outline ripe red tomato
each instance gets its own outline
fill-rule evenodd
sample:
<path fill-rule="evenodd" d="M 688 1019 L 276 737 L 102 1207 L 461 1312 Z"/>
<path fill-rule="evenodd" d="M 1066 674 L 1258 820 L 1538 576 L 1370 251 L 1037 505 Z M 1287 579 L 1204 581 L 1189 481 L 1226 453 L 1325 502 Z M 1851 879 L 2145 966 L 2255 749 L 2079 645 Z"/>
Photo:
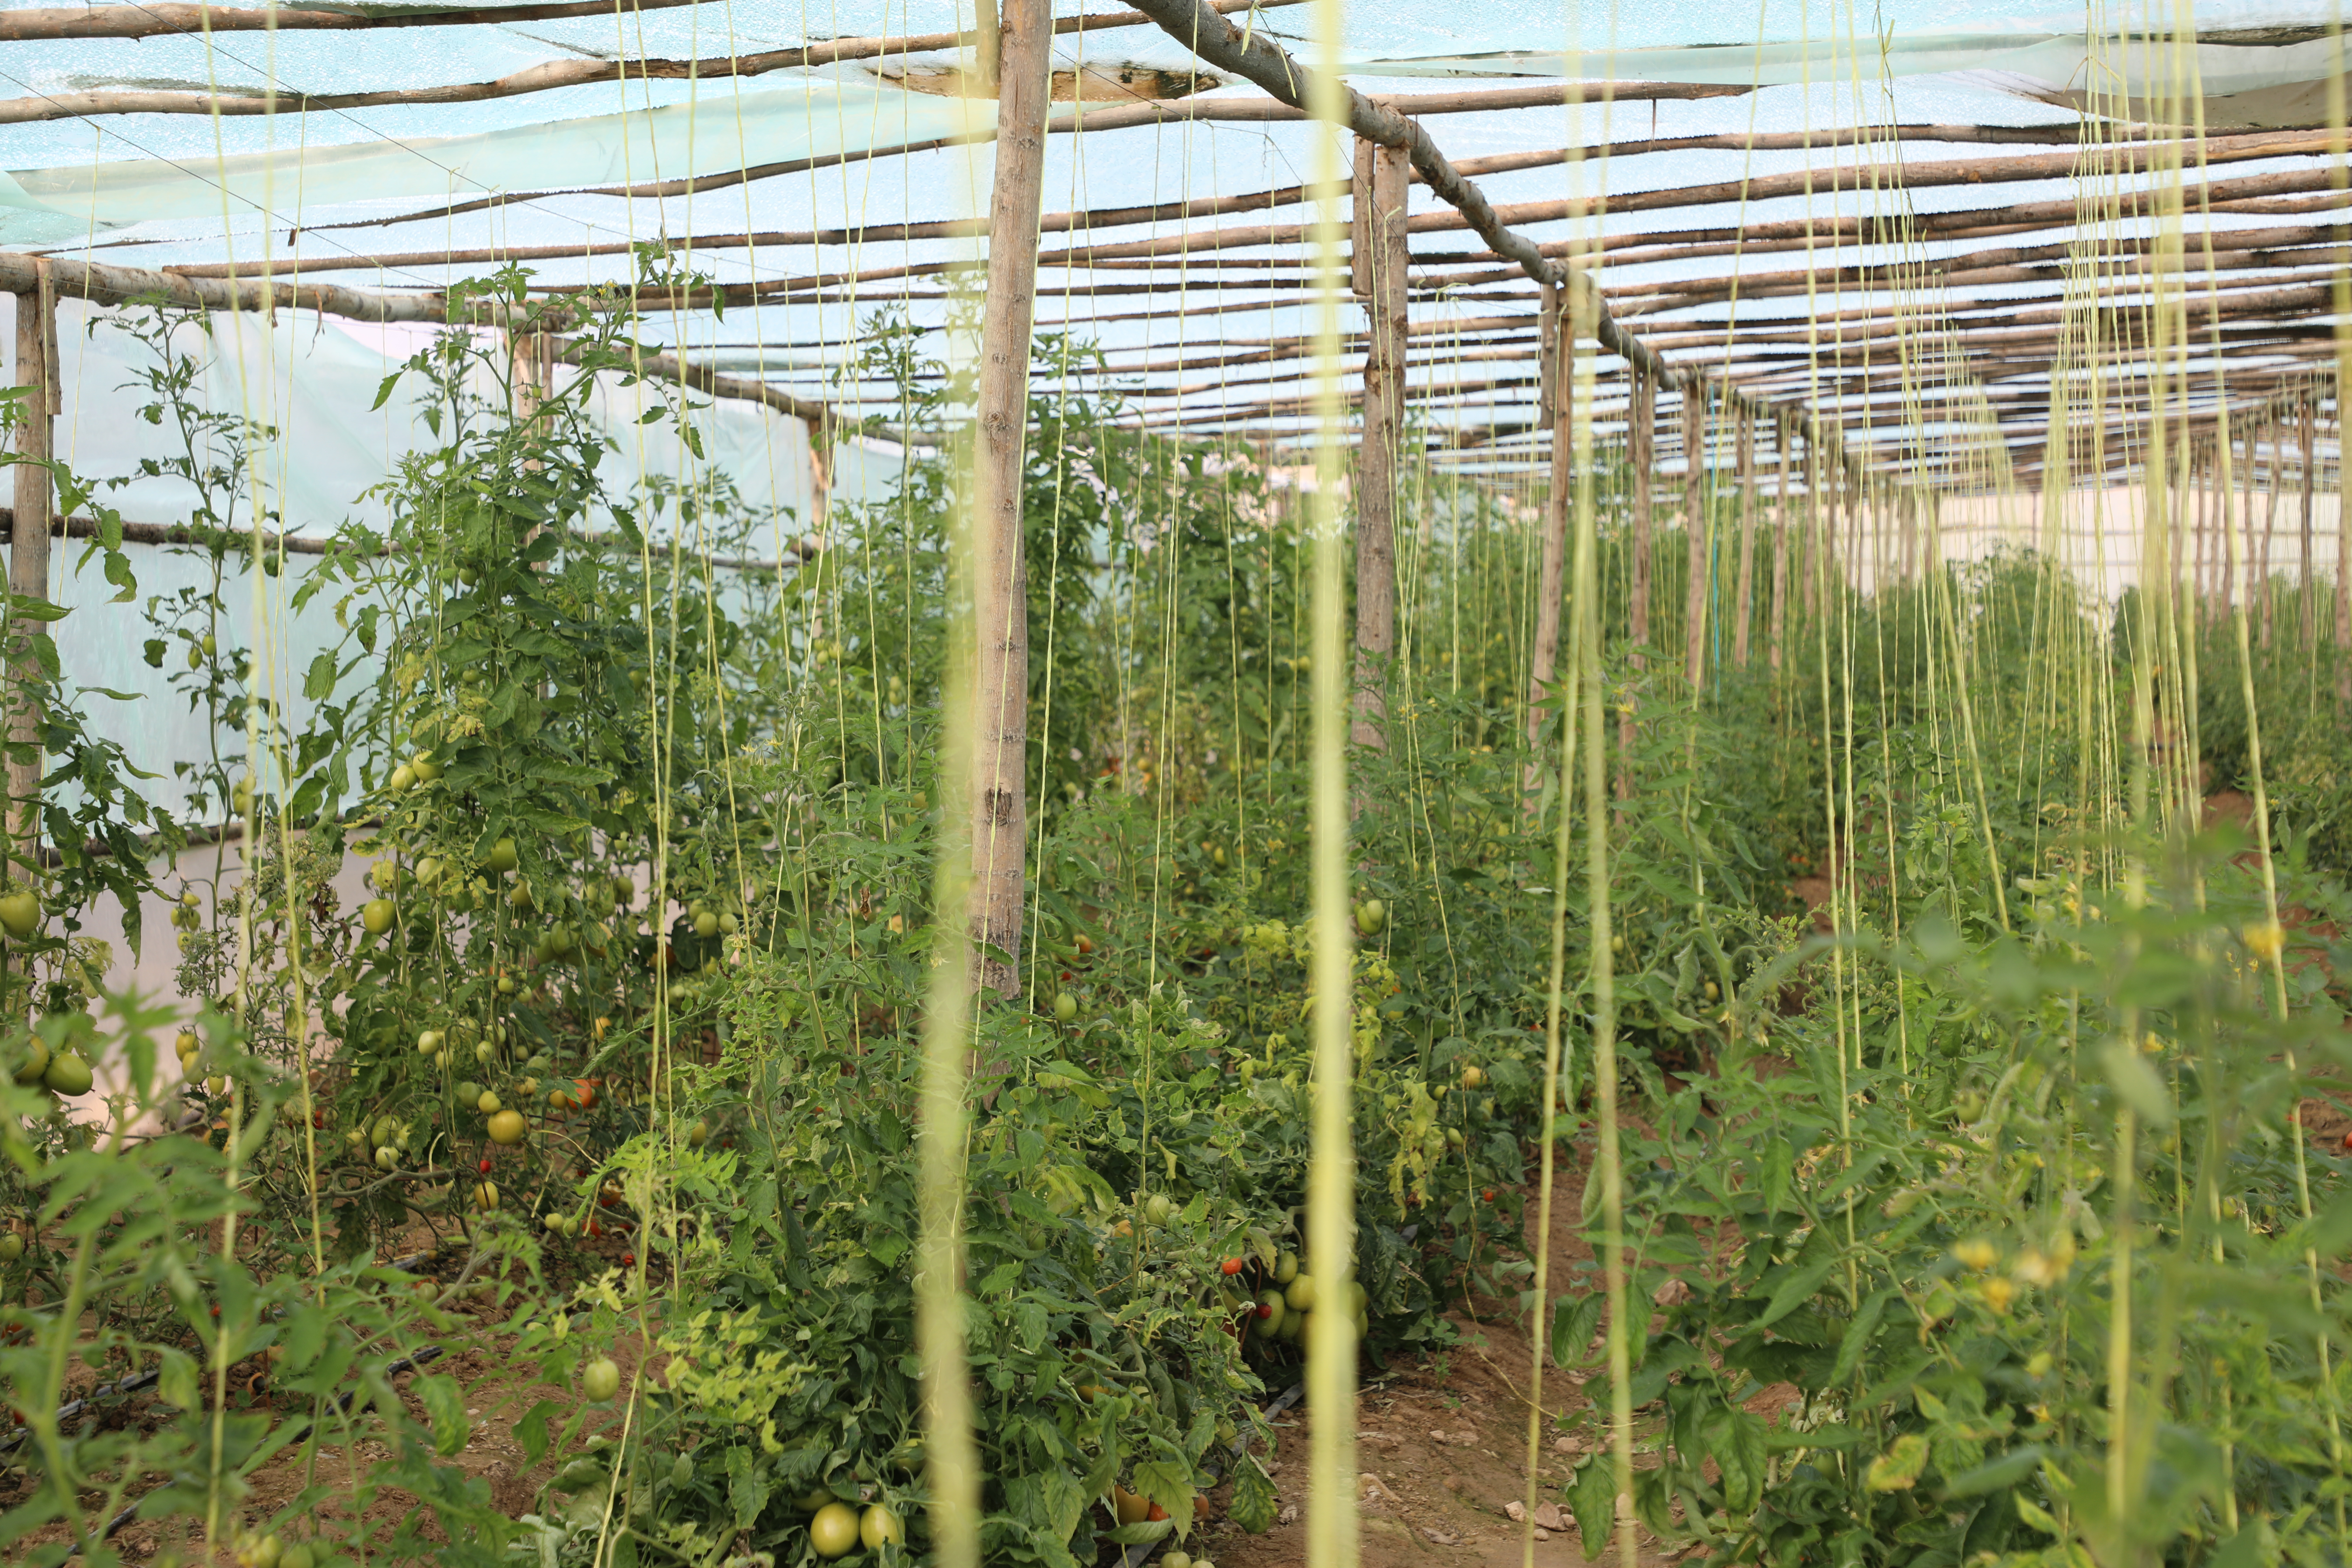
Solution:
<path fill-rule="evenodd" d="M 481 1173 L 489 1173 L 493 1167 L 493 1161 L 486 1156 L 479 1161 L 478 1168 Z"/>
<path fill-rule="evenodd" d="M 1271 1303 L 1260 1303 L 1255 1310 L 1255 1314 L 1261 1320 L 1268 1320 L 1272 1318 L 1275 1309 Z"/>
<path fill-rule="evenodd" d="M 1243 1260 L 1237 1258 L 1225 1259 L 1222 1266 L 1222 1272 L 1228 1277 L 1235 1276 L 1242 1272 L 1244 1266 Z"/>
<path fill-rule="evenodd" d="M 634 1253 L 625 1253 L 622 1261 L 624 1268 L 634 1268 L 635 1263 Z"/>
<path fill-rule="evenodd" d="M 1496 1189 L 1489 1188 L 1483 1192 L 1483 1201 L 1491 1204 L 1496 1200 Z"/>

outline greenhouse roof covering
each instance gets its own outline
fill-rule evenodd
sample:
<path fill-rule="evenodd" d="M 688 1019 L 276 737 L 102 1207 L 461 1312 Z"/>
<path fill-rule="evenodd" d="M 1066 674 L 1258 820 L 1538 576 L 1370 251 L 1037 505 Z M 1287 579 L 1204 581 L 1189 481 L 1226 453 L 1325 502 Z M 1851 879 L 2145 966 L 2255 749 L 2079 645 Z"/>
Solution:
<path fill-rule="evenodd" d="M 2053 14 L 2040 5 L 1587 5 L 1446 3 L 1349 8 L 1342 57 L 1350 86 L 1415 118 L 1514 232 L 1597 273 L 1611 316 L 1668 367 L 1735 390 L 1761 423 L 1757 460 L 1772 460 L 1771 417 L 1820 419 L 1870 465 L 1959 489 L 2036 484 L 2066 431 L 2065 476 L 2141 466 L 2152 354 L 2189 389 L 2191 410 L 2286 418 L 2323 399 L 2337 357 L 2346 205 L 2341 50 L 2333 7 L 2219 5 Z M 341 5 L 267 12 L 136 4 L 0 9 L 0 249 L 79 263 L 427 293 L 512 259 L 543 289 L 631 279 L 646 242 L 661 243 L 725 292 L 650 318 L 696 368 L 884 419 L 896 390 L 854 375 L 865 323 L 890 308 L 936 328 L 980 240 L 993 105 L 981 93 L 973 14 L 947 5 L 783 6 L 632 0 L 627 5 Z M 1317 278 L 1308 195 L 1317 128 L 1255 84 L 1204 70 L 1187 45 L 1131 12 L 1061 6 L 1039 274 L 1040 328 L 1076 327 L 1105 354 L 1087 380 L 1119 388 L 1154 426 L 1282 444 L 1308 431 Z M 1424 184 L 1410 195 L 1411 395 L 1418 439 L 1434 460 L 1496 473 L 1538 461 L 1538 285 Z M 1312 7 L 1263 3 L 1234 21 L 1313 62 Z M 1603 429 L 1625 418 L 1624 360 L 1610 353 L 1591 414 Z"/>

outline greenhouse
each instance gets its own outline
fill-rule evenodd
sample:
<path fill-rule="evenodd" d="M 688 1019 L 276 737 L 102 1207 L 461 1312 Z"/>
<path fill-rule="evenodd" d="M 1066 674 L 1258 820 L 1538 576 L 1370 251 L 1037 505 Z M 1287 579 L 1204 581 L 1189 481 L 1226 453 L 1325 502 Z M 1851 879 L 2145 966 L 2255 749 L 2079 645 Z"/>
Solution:
<path fill-rule="evenodd" d="M 2352 595 L 2337 386 L 2352 365 L 2352 65 L 2335 4 L 1775 1 L 1718 17 L 1660 0 L 1345 6 L 1340 0 L 912 0 L 771 14 L 722 0 L 94 0 L 0 10 L 0 311 L 9 319 L 0 651 L 0 1562 L 247 1568 L 2338 1568 L 2352 1557 Z"/>

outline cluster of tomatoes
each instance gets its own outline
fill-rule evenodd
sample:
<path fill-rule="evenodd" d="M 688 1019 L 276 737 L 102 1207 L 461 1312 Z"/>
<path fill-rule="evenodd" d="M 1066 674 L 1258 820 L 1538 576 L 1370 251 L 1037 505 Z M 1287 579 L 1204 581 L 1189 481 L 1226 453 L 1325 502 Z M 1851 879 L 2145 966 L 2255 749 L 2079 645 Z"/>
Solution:
<path fill-rule="evenodd" d="M 1231 1258 L 1223 1262 L 1222 1272 L 1227 1282 L 1223 1300 L 1234 1315 L 1227 1324 L 1228 1332 L 1246 1351 L 1272 1354 L 1277 1346 L 1305 1344 L 1310 1320 L 1324 1295 L 1314 1274 L 1305 1271 L 1296 1254 L 1282 1253 L 1270 1268 L 1256 1258 Z M 1369 1334 L 1369 1296 L 1362 1284 L 1349 1279 L 1345 1298 L 1360 1340 Z"/>

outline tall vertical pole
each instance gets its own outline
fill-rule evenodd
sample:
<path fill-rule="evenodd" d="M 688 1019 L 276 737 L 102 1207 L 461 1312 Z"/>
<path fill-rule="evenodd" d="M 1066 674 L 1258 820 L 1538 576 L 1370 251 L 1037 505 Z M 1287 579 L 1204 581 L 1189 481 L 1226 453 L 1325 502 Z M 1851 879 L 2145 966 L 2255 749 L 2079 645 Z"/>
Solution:
<path fill-rule="evenodd" d="M 1000 77 L 985 304 L 978 371 L 972 479 L 974 608 L 977 647 L 970 916 L 977 984 L 1009 999 L 1019 993 L 1026 844 L 1025 775 L 1028 721 L 1027 590 L 1022 505 L 1038 231 L 1048 93 L 1051 0 L 1005 0 L 999 25 Z"/>
<path fill-rule="evenodd" d="M 1790 565 L 1793 548 L 1790 506 L 1792 447 L 1796 437 L 1793 423 L 1782 418 L 1775 426 L 1775 442 L 1778 462 L 1778 479 L 1773 512 L 1773 560 L 1768 631 L 1769 665 L 1776 674 L 1782 668 Z"/>
<path fill-rule="evenodd" d="M 1396 468 L 1402 437 L 1407 320 L 1406 276 L 1408 247 L 1405 222 L 1410 166 L 1404 150 L 1373 147 L 1370 187 L 1356 187 L 1360 228 L 1367 237 L 1370 331 L 1364 374 L 1362 440 L 1357 471 L 1355 686 L 1350 742 L 1377 749 L 1385 747 L 1385 682 L 1396 645 L 1395 551 Z"/>
<path fill-rule="evenodd" d="M 2344 489 L 2342 402 L 2345 393 L 2340 381 L 2336 393 L 2337 416 L 2337 481 L 2338 534 L 2335 571 L 2337 696 L 2341 703 L 2352 706 L 2352 507 L 2347 507 Z"/>
<path fill-rule="evenodd" d="M 1542 295 L 1541 323 L 1542 384 L 1541 416 L 1550 431 L 1549 489 L 1544 518 L 1526 731 L 1529 752 L 1525 784 L 1532 794 L 1541 778 L 1541 739 L 1549 724 L 1540 705 L 1552 685 L 1559 650 L 1573 471 L 1572 451 L 1573 336 L 1565 291 L 1557 284 L 1546 284 Z M 1562 810 L 1565 806 L 1567 784 L 1563 778 Z"/>
<path fill-rule="evenodd" d="M 52 477 L 44 464 L 53 456 L 53 419 L 58 409 L 58 385 L 55 353 L 55 298 L 46 260 L 37 263 L 39 287 L 16 296 L 16 383 L 31 388 L 21 403 L 16 452 L 26 460 L 14 466 L 14 508 L 8 577 L 10 594 L 16 597 L 47 601 L 49 577 Z M 44 769 L 38 752 L 39 714 L 29 694 L 37 689 L 38 671 L 31 666 L 30 625 L 11 628 L 16 693 L 9 736 L 16 746 L 37 748 L 21 759 L 11 758 L 6 768 L 11 837 L 29 860 L 37 858 L 41 821 L 40 780 Z"/>
<path fill-rule="evenodd" d="M 2281 425 L 2273 419 L 2265 426 L 2270 447 L 2260 553 L 2253 567 L 2259 594 L 2260 625 L 2260 646 L 2266 650 L 2273 646 L 2274 631 L 2273 554 L 2279 498 L 2280 463 L 2284 448 Z M 2249 452 L 2251 487 L 2253 452 Z"/>
<path fill-rule="evenodd" d="M 2315 575 L 2315 406 L 2307 399 L 2302 407 L 2298 442 L 2300 456 L 2301 503 L 2300 572 L 2298 580 L 2301 604 L 2301 643 L 2305 651 L 2316 648 L 2318 599 Z"/>
<path fill-rule="evenodd" d="M 1655 381 L 1638 368 L 1629 368 L 1631 396 L 1629 417 L 1629 459 L 1633 487 L 1628 633 L 1633 647 L 1629 660 L 1636 669 L 1646 667 L 1645 649 L 1651 634 L 1650 607 L 1652 579 L 1653 477 L 1655 410 Z M 1621 723 L 1621 750 L 1630 745 L 1630 723 Z"/>
<path fill-rule="evenodd" d="M 1711 581 L 1711 542 L 1706 515 L 1706 395 L 1703 383 L 1694 378 L 1684 390 L 1683 440 L 1685 466 L 1684 506 L 1686 553 L 1684 673 L 1695 695 L 1704 680 L 1708 595 Z"/>
<path fill-rule="evenodd" d="M 1736 465 L 1740 531 L 1738 560 L 1733 663 L 1743 669 L 1749 664 L 1754 592 L 1756 509 L 1754 483 L 1755 429 L 1752 416 L 1745 411 L 1738 414 L 1736 426 Z"/>

